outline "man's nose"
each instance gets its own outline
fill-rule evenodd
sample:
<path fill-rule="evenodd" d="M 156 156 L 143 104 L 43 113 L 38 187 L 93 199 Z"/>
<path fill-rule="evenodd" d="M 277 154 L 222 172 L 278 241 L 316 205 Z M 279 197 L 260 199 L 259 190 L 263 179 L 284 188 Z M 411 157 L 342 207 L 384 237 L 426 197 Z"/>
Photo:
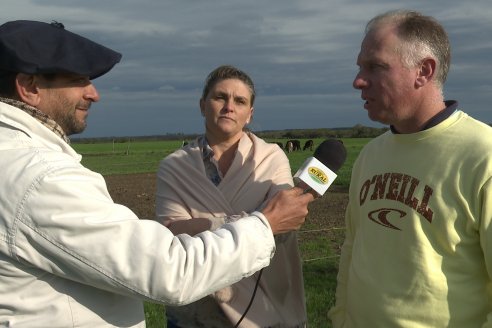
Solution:
<path fill-rule="evenodd" d="M 363 88 L 367 87 L 368 83 L 367 79 L 364 78 L 360 72 L 359 72 L 356 76 L 353 82 L 353 87 L 356 89 L 363 89 Z"/>
<path fill-rule="evenodd" d="M 87 85 L 84 96 L 85 99 L 90 101 L 95 102 L 99 101 L 100 97 L 100 96 L 95 86 L 91 83 L 88 85 Z"/>

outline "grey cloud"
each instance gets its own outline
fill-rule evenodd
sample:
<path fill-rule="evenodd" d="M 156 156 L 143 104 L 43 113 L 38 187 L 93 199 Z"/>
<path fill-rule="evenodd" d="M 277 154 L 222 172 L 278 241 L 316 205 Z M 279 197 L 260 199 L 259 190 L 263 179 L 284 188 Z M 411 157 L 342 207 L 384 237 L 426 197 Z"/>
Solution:
<path fill-rule="evenodd" d="M 180 1 L 158 0 L 49 0 L 5 0 L 0 20 L 28 18 L 46 21 L 53 19 L 63 22 L 67 28 L 102 43 L 123 53 L 123 60 L 108 74 L 94 81 L 103 98 L 91 109 L 89 128 L 81 137 L 139 135 L 183 132 L 194 133 L 203 131 L 203 122 L 198 110 L 198 101 L 204 79 L 211 70 L 222 64 L 233 64 L 247 71 L 254 79 L 258 92 L 253 128 L 257 130 L 293 128 L 310 128 L 352 126 L 356 124 L 380 126 L 368 120 L 358 91 L 352 88 L 352 81 L 357 69 L 355 62 L 367 20 L 380 12 L 399 8 L 402 4 L 389 0 L 378 1 L 360 0 L 281 0 L 273 1 L 188 0 Z M 484 121 L 492 121 L 488 108 L 491 86 L 488 79 L 492 72 L 489 64 L 492 28 L 492 9 L 488 0 L 475 1 L 471 4 L 456 0 L 414 1 L 414 8 L 439 19 L 448 30 L 453 48 L 452 65 L 445 91 L 447 96 L 460 101 L 466 111 Z"/>

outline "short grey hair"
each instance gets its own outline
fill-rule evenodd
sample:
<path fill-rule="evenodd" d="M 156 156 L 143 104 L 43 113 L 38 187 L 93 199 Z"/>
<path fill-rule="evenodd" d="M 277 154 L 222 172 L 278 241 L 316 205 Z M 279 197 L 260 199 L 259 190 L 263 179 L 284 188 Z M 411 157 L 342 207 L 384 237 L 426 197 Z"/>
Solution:
<path fill-rule="evenodd" d="M 437 67 L 435 77 L 435 83 L 442 89 L 447 77 L 450 65 L 451 54 L 450 47 L 450 43 L 446 32 L 443 26 L 434 18 L 430 16 L 426 16 L 416 11 L 406 10 L 399 10 L 395 11 L 390 11 L 379 15 L 370 20 L 367 25 L 365 30 L 366 34 L 377 29 L 383 25 L 394 24 L 397 31 L 397 35 L 401 41 L 400 45 L 396 50 L 400 56 L 403 64 L 407 67 L 414 67 L 420 64 L 423 59 L 427 57 L 431 57 L 437 61 Z"/>

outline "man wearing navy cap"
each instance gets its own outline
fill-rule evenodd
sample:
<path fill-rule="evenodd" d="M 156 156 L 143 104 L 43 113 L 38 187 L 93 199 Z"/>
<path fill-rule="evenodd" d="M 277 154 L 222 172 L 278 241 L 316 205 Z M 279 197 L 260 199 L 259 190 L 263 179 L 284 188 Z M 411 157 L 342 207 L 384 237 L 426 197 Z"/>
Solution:
<path fill-rule="evenodd" d="M 87 113 L 92 103 L 99 101 L 99 95 L 91 80 L 108 72 L 122 58 L 119 53 L 68 31 L 59 23 L 50 24 L 31 21 L 14 21 L 0 25 L 0 169 L 3 175 L 0 184 L 0 326 L 17 327 L 145 327 L 142 300 L 177 305 L 189 303 L 241 279 L 268 265 L 275 249 L 273 234 L 298 229 L 307 214 L 307 205 L 313 198 L 298 188 L 279 193 L 262 212 L 255 212 L 241 220 L 225 219 L 231 222 L 215 232 L 205 232 L 193 237 L 186 235 L 175 236 L 166 228 L 155 221 L 138 219 L 129 209 L 112 201 L 102 176 L 83 167 L 80 163 L 80 156 L 70 147 L 68 135 L 82 132 L 86 125 Z"/>

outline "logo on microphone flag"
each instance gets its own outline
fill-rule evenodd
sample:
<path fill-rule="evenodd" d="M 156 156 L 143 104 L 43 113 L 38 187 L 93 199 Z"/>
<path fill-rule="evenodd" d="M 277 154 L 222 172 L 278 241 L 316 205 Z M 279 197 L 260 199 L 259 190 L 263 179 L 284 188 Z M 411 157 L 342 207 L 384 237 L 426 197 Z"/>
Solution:
<path fill-rule="evenodd" d="M 328 183 L 328 178 L 326 174 L 319 168 L 312 166 L 308 168 L 308 173 L 311 178 L 316 182 L 321 184 L 325 184 Z"/>

